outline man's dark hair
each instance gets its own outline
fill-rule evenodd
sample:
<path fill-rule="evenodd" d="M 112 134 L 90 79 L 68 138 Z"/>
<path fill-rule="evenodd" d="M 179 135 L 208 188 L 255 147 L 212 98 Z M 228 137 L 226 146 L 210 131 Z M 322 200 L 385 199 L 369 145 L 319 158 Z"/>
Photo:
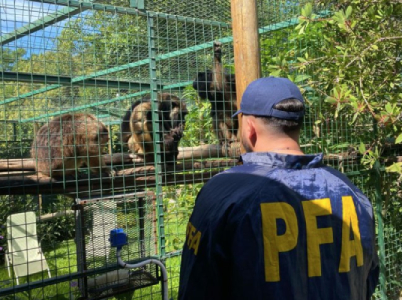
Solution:
<path fill-rule="evenodd" d="M 263 123 L 271 128 L 275 127 L 279 131 L 286 133 L 290 133 L 295 131 L 300 130 L 303 122 L 303 118 L 296 120 L 291 120 L 281 119 L 274 117 L 258 116 L 254 116 L 263 120 Z M 290 112 L 298 112 L 304 110 L 304 104 L 300 100 L 294 99 L 286 99 L 276 104 L 273 108 L 283 111 Z"/>

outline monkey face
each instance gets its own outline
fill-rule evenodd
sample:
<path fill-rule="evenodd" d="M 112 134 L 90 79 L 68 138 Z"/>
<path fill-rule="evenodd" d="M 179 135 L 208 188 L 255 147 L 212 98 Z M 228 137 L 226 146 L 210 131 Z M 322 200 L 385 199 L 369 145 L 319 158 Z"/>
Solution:
<path fill-rule="evenodd" d="M 158 94 L 158 99 L 159 131 L 162 135 L 162 143 L 163 159 L 167 162 L 172 162 L 176 159 L 178 152 L 178 145 L 183 133 L 185 118 L 187 111 L 185 104 L 177 97 L 168 93 Z M 132 107 L 132 111 L 130 119 L 130 124 L 131 136 L 128 140 L 129 149 L 137 156 L 136 159 L 142 159 L 150 163 L 153 158 L 154 149 L 153 146 L 153 137 L 154 127 L 152 123 L 152 105 L 148 96 L 140 101 L 137 101 Z"/>
<path fill-rule="evenodd" d="M 185 121 L 185 116 L 188 114 L 185 103 L 181 101 L 177 98 L 177 100 L 166 101 L 162 101 L 159 106 L 159 110 L 163 127 L 163 132 L 169 132 L 173 129 L 178 128 L 183 128 Z"/>

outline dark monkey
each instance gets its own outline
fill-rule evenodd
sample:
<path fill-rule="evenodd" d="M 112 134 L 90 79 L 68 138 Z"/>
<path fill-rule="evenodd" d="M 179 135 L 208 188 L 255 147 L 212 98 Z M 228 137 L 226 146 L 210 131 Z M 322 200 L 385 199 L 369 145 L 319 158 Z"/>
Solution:
<path fill-rule="evenodd" d="M 208 99 L 211 103 L 211 115 L 213 119 L 213 124 L 215 132 L 221 144 L 225 144 L 227 145 L 238 140 L 238 122 L 237 118 L 232 118 L 233 113 L 237 111 L 236 87 L 234 74 L 225 74 L 223 68 L 221 59 L 222 57 L 221 43 L 215 40 L 214 45 L 214 63 L 212 71 L 208 70 L 205 72 L 199 72 L 193 83 L 193 88 L 196 89 L 199 95 L 203 99 Z"/>
<path fill-rule="evenodd" d="M 140 100 L 133 103 L 130 109 L 128 109 L 121 125 L 121 140 L 126 143 L 137 161 L 144 161 L 150 163 L 154 161 L 154 154 L 152 114 L 150 95 Z M 183 134 L 185 119 L 187 113 L 186 104 L 176 96 L 166 93 L 158 94 L 159 131 L 163 135 L 162 148 L 162 162 L 172 163 L 175 162 L 178 154 L 178 145 Z"/>
<path fill-rule="evenodd" d="M 103 151 L 109 139 L 108 130 L 105 125 L 101 122 L 92 114 L 79 113 L 73 114 L 66 114 L 56 117 L 39 129 L 33 142 L 31 150 L 31 157 L 36 160 L 36 171 L 48 176 L 55 178 L 61 178 L 65 175 L 70 175 L 75 177 L 77 169 L 84 165 L 89 166 L 91 172 L 98 174 L 103 173 L 107 173 L 112 176 L 113 173 L 105 164 L 102 157 Z"/>

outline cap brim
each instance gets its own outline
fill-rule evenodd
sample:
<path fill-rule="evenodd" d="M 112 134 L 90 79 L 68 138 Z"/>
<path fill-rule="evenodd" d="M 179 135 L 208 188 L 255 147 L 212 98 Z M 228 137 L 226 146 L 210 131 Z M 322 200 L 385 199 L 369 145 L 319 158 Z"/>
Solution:
<path fill-rule="evenodd" d="M 241 109 L 239 110 L 235 113 L 232 115 L 232 118 L 236 116 L 241 113 L 242 113 L 242 110 Z"/>

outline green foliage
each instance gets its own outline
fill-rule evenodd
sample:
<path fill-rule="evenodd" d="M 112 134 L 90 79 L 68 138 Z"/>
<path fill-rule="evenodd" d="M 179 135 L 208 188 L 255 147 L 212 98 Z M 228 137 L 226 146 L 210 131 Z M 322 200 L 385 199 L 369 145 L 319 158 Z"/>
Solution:
<path fill-rule="evenodd" d="M 214 133 L 213 128 L 212 119 L 210 114 L 211 108 L 211 103 L 207 100 L 200 100 L 195 90 L 191 87 L 186 87 L 183 95 L 186 100 L 187 107 L 188 111 L 188 115 L 186 117 L 186 122 L 183 139 L 179 142 L 182 147 L 186 147 L 197 146 L 201 144 L 210 144 L 217 143 L 217 139 Z"/>
<path fill-rule="evenodd" d="M 282 32 L 275 34 L 275 42 L 286 39 L 287 47 L 276 56 L 263 61 L 265 69 L 272 75 L 288 76 L 303 84 L 310 109 L 316 111 L 322 122 L 327 118 L 337 118 L 341 115 L 347 119 L 350 125 L 365 128 L 361 134 L 356 134 L 356 140 L 368 144 L 367 149 L 364 154 L 368 166 L 372 166 L 375 160 L 381 158 L 386 140 L 393 139 L 400 143 L 402 139 L 401 115 L 402 77 L 401 53 L 402 39 L 402 21 L 395 16 L 402 14 L 402 4 L 386 1 L 349 1 L 343 0 L 333 7 L 333 16 L 326 18 L 320 18 L 315 14 L 312 5 L 308 4 L 303 8 L 296 31 Z M 372 131 L 377 137 L 368 141 L 364 131 Z M 262 39 L 263 46 L 272 45 L 273 42 Z M 323 3 L 317 7 L 325 7 Z"/>
<path fill-rule="evenodd" d="M 0 71 L 10 71 L 14 69 L 16 65 L 19 61 L 23 60 L 24 55 L 26 54 L 26 50 L 21 48 L 18 48 L 18 49 L 14 51 L 7 48 L 0 48 Z"/>
<path fill-rule="evenodd" d="M 169 186 L 163 187 L 163 191 L 164 195 L 163 199 L 164 209 L 164 216 L 165 226 L 167 231 L 166 236 L 166 246 L 168 251 L 182 250 L 185 238 L 186 227 L 195 203 L 195 199 L 203 184 L 199 183 L 200 184 L 195 184 L 183 186 Z M 169 233 L 171 228 L 175 231 Z M 180 236 L 177 232 L 181 232 Z"/>

